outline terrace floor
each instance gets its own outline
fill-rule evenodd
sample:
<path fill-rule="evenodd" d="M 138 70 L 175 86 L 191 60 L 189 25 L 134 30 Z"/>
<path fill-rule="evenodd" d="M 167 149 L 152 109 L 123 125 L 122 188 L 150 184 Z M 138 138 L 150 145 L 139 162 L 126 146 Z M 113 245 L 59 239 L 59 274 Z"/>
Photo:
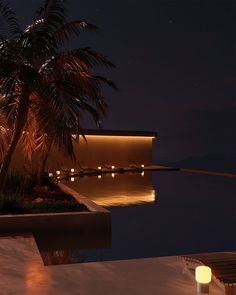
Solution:
<path fill-rule="evenodd" d="M 145 294 L 150 295 L 154 294 L 163 295 L 188 295 L 197 294 L 194 282 L 188 272 L 184 271 L 183 262 L 177 257 L 169 257 L 102 262 L 77 264 L 54 266 L 44 266 L 33 237 L 29 235 L 24 236 L 0 237 L 0 285 L 1 295 L 16 294 L 22 295 L 55 294 L 60 295 L 64 294 L 77 295 L 102 295 L 106 294 L 119 295 L 141 295 Z M 210 294 L 219 295 L 224 293 L 213 282 L 210 287 Z"/>

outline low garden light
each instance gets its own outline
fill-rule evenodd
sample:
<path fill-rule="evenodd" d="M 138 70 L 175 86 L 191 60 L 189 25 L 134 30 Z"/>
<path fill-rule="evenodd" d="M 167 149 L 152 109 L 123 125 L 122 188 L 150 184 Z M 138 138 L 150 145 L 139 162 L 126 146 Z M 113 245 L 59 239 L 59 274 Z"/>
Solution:
<path fill-rule="evenodd" d="M 114 171 L 115 167 L 115 166 L 111 166 L 111 167 Z"/>
<path fill-rule="evenodd" d="M 60 175 L 61 173 L 58 169 L 56 172 L 57 175 Z"/>
<path fill-rule="evenodd" d="M 195 277 L 197 284 L 197 292 L 200 293 L 209 293 L 209 285 L 211 281 L 212 275 L 211 268 L 206 266 L 197 266 L 195 270 Z"/>
<path fill-rule="evenodd" d="M 53 173 L 48 173 L 49 178 L 50 177 L 53 177 Z"/>
<path fill-rule="evenodd" d="M 75 171 L 74 167 L 73 169 L 72 167 L 70 171 L 72 172 L 70 173 L 72 173 L 76 172 Z"/>
<path fill-rule="evenodd" d="M 143 168 L 146 166 L 143 164 L 140 166 Z"/>
<path fill-rule="evenodd" d="M 98 166 L 98 170 L 101 170 L 103 168 L 100 166 Z"/>

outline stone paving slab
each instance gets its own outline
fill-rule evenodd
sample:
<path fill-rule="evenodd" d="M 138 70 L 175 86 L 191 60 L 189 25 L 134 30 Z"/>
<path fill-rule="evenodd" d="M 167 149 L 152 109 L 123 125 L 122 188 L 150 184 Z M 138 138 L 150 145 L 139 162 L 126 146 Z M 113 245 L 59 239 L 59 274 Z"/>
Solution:
<path fill-rule="evenodd" d="M 73 295 L 144 295 L 193 295 L 197 294 L 194 281 L 191 278 L 188 273 L 184 271 L 182 260 L 177 257 L 169 257 L 114 261 L 66 265 L 54 266 L 44 266 L 33 237 L 29 235 L 24 236 L 6 237 L 0 237 L 0 295 L 62 295 L 66 294 Z M 223 293 L 216 285 L 212 284 L 210 290 L 210 294 L 219 295 L 223 295 Z"/>

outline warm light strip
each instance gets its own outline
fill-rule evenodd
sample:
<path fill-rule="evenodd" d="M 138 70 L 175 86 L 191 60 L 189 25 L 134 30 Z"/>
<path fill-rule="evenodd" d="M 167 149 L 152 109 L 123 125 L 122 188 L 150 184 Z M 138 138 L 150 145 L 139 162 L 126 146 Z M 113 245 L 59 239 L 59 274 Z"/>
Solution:
<path fill-rule="evenodd" d="M 86 139 L 88 137 L 96 137 L 109 139 L 107 138 L 113 138 L 115 139 L 120 138 L 124 139 L 124 138 L 128 139 L 132 139 L 136 138 L 141 139 L 153 139 L 157 137 L 151 136 L 130 136 L 122 135 L 124 136 L 120 135 L 116 136 L 117 135 L 87 135 L 85 134 Z"/>

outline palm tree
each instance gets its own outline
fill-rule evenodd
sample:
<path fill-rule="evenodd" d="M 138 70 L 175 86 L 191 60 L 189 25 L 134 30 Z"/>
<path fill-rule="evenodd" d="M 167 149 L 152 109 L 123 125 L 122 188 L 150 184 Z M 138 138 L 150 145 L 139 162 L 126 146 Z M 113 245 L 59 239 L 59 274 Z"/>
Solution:
<path fill-rule="evenodd" d="M 0 0 L 0 13 L 6 22 L 8 33 L 5 27 L 0 27 L 0 114 L 5 119 L 12 134 L 10 141 L 2 161 L 0 171 L 0 191 L 4 188 L 6 176 L 14 151 L 23 134 L 34 133 L 33 137 L 38 147 L 41 147 L 41 166 L 39 170 L 39 180 L 42 174 L 51 145 L 55 144 L 64 150 L 70 157 L 74 158 L 72 133 L 77 134 L 83 134 L 81 123 L 81 115 L 84 111 L 90 114 L 98 126 L 100 126 L 100 118 L 105 115 L 107 107 L 102 91 L 102 87 L 104 83 L 116 89 L 115 83 L 106 78 L 93 73 L 93 68 L 100 65 L 110 68 L 115 67 L 105 56 L 94 51 L 89 48 L 82 48 L 66 51 L 61 49 L 66 41 L 68 41 L 71 34 L 79 35 L 82 29 L 94 30 L 98 27 L 83 21 L 66 22 L 66 10 L 62 0 L 46 0 L 43 6 L 36 12 L 34 22 L 23 31 L 20 27 L 14 13 L 6 2 Z M 32 126 L 31 132 L 24 129 Z"/>

